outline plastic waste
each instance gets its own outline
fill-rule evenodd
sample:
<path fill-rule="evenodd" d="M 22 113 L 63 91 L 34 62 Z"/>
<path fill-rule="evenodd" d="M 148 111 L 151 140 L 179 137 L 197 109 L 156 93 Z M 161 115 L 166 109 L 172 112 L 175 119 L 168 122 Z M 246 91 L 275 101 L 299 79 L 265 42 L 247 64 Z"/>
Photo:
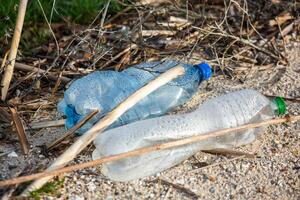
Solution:
<path fill-rule="evenodd" d="M 185 74 L 163 86 L 146 97 L 125 113 L 108 128 L 117 127 L 134 121 L 163 115 L 173 108 L 184 103 L 196 92 L 201 81 L 209 79 L 212 73 L 210 66 L 204 62 L 197 65 L 186 64 L 171 60 L 160 62 L 148 62 L 139 64 L 131 67 L 121 72 L 113 71 L 100 71 L 92 73 L 73 82 L 69 88 L 64 92 L 64 98 L 58 103 L 58 111 L 66 117 L 66 129 L 73 127 L 79 121 L 97 108 L 100 112 L 85 124 L 77 133 L 83 133 L 92 127 L 96 122 L 129 96 L 134 92 L 159 75 L 169 69 L 178 65 L 182 65 L 185 69 Z"/>
<path fill-rule="evenodd" d="M 106 131 L 98 135 L 94 143 L 96 147 L 92 155 L 93 159 L 97 159 L 108 156 L 126 152 L 145 147 L 176 140 L 192 136 L 204 134 L 221 129 L 235 127 L 248 123 L 253 123 L 272 118 L 285 113 L 285 104 L 282 98 L 278 97 L 272 101 L 255 90 L 247 89 L 220 96 L 209 100 L 192 112 L 191 113 L 165 116 L 139 121 Z M 200 142 L 173 148 L 145 154 L 139 156 L 127 158 L 109 163 L 102 165 L 102 173 L 112 180 L 121 181 L 127 181 L 155 174 L 178 164 L 201 150 L 209 150 L 219 148 L 230 148 L 235 147 L 253 142 L 264 131 L 264 127 L 262 128 L 248 129 L 240 134 L 234 133 L 218 137 L 205 140 Z"/>

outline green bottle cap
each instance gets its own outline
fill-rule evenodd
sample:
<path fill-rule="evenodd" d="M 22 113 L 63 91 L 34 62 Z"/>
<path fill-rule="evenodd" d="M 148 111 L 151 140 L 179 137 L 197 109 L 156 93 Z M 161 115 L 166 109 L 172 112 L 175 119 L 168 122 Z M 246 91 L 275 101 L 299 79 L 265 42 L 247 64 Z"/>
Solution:
<path fill-rule="evenodd" d="M 279 117 L 279 115 L 284 115 L 286 112 L 286 105 L 284 99 L 281 97 L 275 97 L 273 100 L 273 101 L 277 107 L 277 109 L 276 113 Z"/>

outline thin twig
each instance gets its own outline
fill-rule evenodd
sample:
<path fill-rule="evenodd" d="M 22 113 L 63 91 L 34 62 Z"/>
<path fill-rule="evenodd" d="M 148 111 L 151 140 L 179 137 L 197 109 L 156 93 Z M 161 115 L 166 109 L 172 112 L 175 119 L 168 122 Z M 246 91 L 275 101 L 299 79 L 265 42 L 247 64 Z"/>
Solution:
<path fill-rule="evenodd" d="M 31 123 L 27 126 L 29 127 L 25 127 L 25 130 L 34 129 L 48 128 L 51 127 L 63 126 L 64 125 L 66 120 L 64 119 L 60 119 L 62 120 L 47 121 L 37 122 Z"/>
<path fill-rule="evenodd" d="M 22 31 L 27 4 L 28 0 L 20 0 L 16 25 L 15 28 L 13 37 L 10 51 L 8 59 L 9 62 L 5 69 L 5 72 L 3 78 L 1 82 L 1 88 L 2 86 L 1 93 L 2 97 L 0 98 L 5 101 L 9 87 L 13 74 L 16 57 L 20 40 L 21 33 Z"/>
<path fill-rule="evenodd" d="M 12 84 L 10 85 L 12 86 L 10 86 L 8 91 L 11 92 L 13 92 L 15 88 L 16 88 L 23 82 L 35 76 L 36 74 L 36 72 L 32 72 L 28 74 L 24 77 L 19 78 L 19 79 Z M 7 94 L 10 95 L 10 94 L 11 93 Z"/>
<path fill-rule="evenodd" d="M 260 47 L 245 39 L 229 34 L 224 31 L 218 32 L 209 31 L 205 29 L 199 27 L 193 26 L 192 27 L 196 29 L 210 34 L 213 35 L 225 37 L 228 37 L 232 39 L 240 42 L 244 44 L 254 48 L 255 49 L 264 53 L 277 60 L 281 60 L 281 58 L 268 50 L 262 47 Z"/>
<path fill-rule="evenodd" d="M 217 149 L 208 150 L 204 150 L 201 152 L 212 154 L 222 155 L 229 156 L 227 155 L 236 156 L 242 156 L 242 155 L 246 157 L 247 158 L 255 158 L 255 155 L 253 154 L 243 152 L 231 149 L 227 149 L 219 148 Z"/>
<path fill-rule="evenodd" d="M 294 26 L 300 23 L 300 18 L 299 18 L 295 20 L 290 24 L 288 25 L 282 30 L 281 34 L 283 38 L 285 36 L 288 34 L 293 30 Z"/>
<path fill-rule="evenodd" d="M 246 124 L 241 126 L 219 130 L 208 133 L 204 135 L 199 135 L 186 138 L 170 142 L 159 144 L 152 146 L 141 148 L 131 151 L 114 155 L 91 161 L 60 168 L 61 169 L 50 170 L 26 176 L 14 178 L 8 180 L 0 181 L 0 186 L 12 185 L 36 179 L 39 179 L 43 177 L 55 176 L 64 173 L 71 172 L 77 170 L 95 166 L 105 163 L 111 162 L 122 159 L 135 156 L 141 155 L 147 153 L 168 149 L 180 146 L 198 142 L 209 139 L 210 138 L 222 136 L 235 132 L 237 134 L 242 134 L 244 129 L 245 130 L 265 126 L 278 124 L 286 122 L 294 122 L 300 120 L 300 114 L 295 116 L 288 116 L 283 118 L 273 119 L 263 121 L 256 123 Z"/>
<path fill-rule="evenodd" d="M 41 0 L 37 0 L 42 12 L 46 22 L 53 37 L 56 45 L 57 51 L 57 55 L 60 55 L 60 52 L 59 45 L 54 32 L 52 28 L 51 29 L 51 24 L 50 24 L 45 12 L 43 7 L 40 1 Z"/>
<path fill-rule="evenodd" d="M 15 63 L 15 68 L 22 71 L 32 72 L 36 72 L 40 75 L 45 74 L 47 73 L 47 70 L 40 69 L 29 65 L 16 62 Z M 54 74 L 55 73 L 51 73 L 49 71 L 46 77 L 50 77 L 48 78 L 52 80 L 57 80 L 59 77 L 59 76 Z M 61 79 L 62 82 L 67 83 L 71 81 L 71 79 L 63 76 L 60 77 L 61 78 Z M 1 62 L 4 60 L 0 58 L 0 62 Z"/>
<path fill-rule="evenodd" d="M 190 197 L 199 199 L 200 198 L 199 194 L 196 193 L 191 190 L 190 189 L 178 184 L 174 183 L 162 178 L 158 178 L 160 179 L 156 179 L 156 181 L 161 181 L 162 184 L 168 185 L 178 190 L 179 191 L 184 193 L 190 196 Z"/>
<path fill-rule="evenodd" d="M 121 52 L 117 54 L 117 55 L 112 58 L 106 63 L 102 66 L 101 65 L 100 69 L 104 69 L 105 68 L 115 61 L 117 59 L 123 55 L 123 54 L 127 53 L 127 52 L 137 48 L 137 45 L 135 44 L 133 44 L 131 45 L 125 49 Z"/>
<path fill-rule="evenodd" d="M 129 11 L 134 8 L 132 7 L 134 6 L 128 5 L 129 6 L 120 11 L 109 19 L 108 20 L 105 24 L 111 23 L 111 22 L 120 16 Z"/>
<path fill-rule="evenodd" d="M 73 127 L 66 132 L 67 133 L 63 134 L 64 135 L 53 142 L 47 145 L 47 150 L 49 151 L 57 147 L 61 142 L 62 141 L 66 139 L 72 137 L 70 136 L 74 136 L 74 133 L 80 128 L 94 116 L 100 111 L 96 110 L 95 110 L 85 117 L 80 121 Z"/>
<path fill-rule="evenodd" d="M 2 60 L 0 57 L 1 60 L 0 61 L 1 62 L 0 71 L 1 72 L 4 67 L 6 63 L 7 57 L 10 51 L 6 51 Z"/>
<path fill-rule="evenodd" d="M 246 156 L 245 155 L 241 155 L 241 156 L 234 157 L 226 160 L 224 161 L 214 163 L 198 168 L 187 171 L 184 173 L 188 173 L 197 172 L 197 171 L 209 168 L 223 164 L 227 164 L 228 162 L 232 162 L 232 161 L 244 158 L 246 158 Z"/>
<path fill-rule="evenodd" d="M 104 11 L 102 15 L 101 21 L 100 24 L 100 28 L 103 29 L 103 27 L 106 17 L 107 13 L 111 0 L 108 0 L 105 6 Z"/>
<path fill-rule="evenodd" d="M 162 74 L 135 92 L 124 101 L 121 103 L 113 110 L 109 113 L 84 134 L 60 156 L 56 159 L 54 163 L 48 167 L 47 171 L 55 170 L 64 166 L 73 159 L 86 147 L 96 138 L 96 136 L 104 130 L 121 116 L 125 112 L 132 107 L 142 99 L 158 88 L 164 85 L 179 76 L 184 74 L 185 70 L 182 66 L 178 65 Z M 49 176 L 42 179 L 40 179 L 32 183 L 23 193 L 23 195 L 28 195 L 32 191 L 37 189 L 44 185 L 48 180 L 53 177 Z"/>

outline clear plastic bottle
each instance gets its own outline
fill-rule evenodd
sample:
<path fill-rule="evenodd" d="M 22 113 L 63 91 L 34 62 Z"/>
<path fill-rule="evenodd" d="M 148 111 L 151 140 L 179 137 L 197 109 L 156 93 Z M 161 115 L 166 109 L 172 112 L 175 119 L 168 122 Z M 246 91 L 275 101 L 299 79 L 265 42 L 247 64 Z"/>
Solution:
<path fill-rule="evenodd" d="M 207 101 L 197 109 L 191 113 L 165 116 L 139 121 L 113 129 L 109 130 L 98 135 L 94 143 L 96 147 L 92 155 L 93 159 L 98 159 L 102 157 L 113 155 L 134 150 L 140 148 L 188 137 L 202 134 L 221 129 L 239 126 L 247 123 L 251 123 L 272 118 L 277 115 L 285 113 L 285 104 L 281 97 L 275 98 L 272 102 L 267 98 L 255 90 L 246 89 L 217 97 Z M 128 158 L 102 165 L 102 173 L 112 180 L 121 181 L 127 181 L 155 174 L 176 165 L 201 150 L 209 150 L 219 148 L 230 148 L 250 143 L 254 141 L 263 131 L 264 128 L 256 128 L 244 131 L 240 134 L 233 133 L 228 135 L 210 139 L 196 143 L 187 145 L 145 154 L 140 156 Z"/>
<path fill-rule="evenodd" d="M 146 97 L 125 113 L 115 122 L 109 128 L 120 126 L 134 121 L 163 115 L 171 109 L 187 101 L 197 90 L 200 83 L 205 80 L 211 77 L 211 69 L 209 65 L 205 63 L 194 65 L 186 64 L 175 61 L 169 60 L 162 62 L 148 62 L 133 66 L 121 72 L 113 71 L 100 71 L 92 73 L 75 81 L 71 85 L 65 92 L 64 97 L 58 105 L 59 112 L 66 116 L 66 128 L 71 128 L 79 121 L 94 110 L 97 109 L 101 111 L 80 129 L 78 133 L 83 133 L 93 126 L 96 122 L 129 96 L 138 89 L 162 73 L 173 67 L 180 64 L 185 68 L 185 74 L 163 86 Z"/>

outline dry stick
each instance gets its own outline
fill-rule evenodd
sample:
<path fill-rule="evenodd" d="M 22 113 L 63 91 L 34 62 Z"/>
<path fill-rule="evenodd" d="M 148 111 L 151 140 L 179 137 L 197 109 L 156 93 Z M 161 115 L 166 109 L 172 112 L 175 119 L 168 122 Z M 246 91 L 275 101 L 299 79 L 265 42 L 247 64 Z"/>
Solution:
<path fill-rule="evenodd" d="M 187 171 L 183 172 L 185 173 L 189 173 L 196 172 L 200 170 L 204 170 L 205 169 L 214 167 L 219 165 L 223 165 L 236 160 L 246 158 L 246 156 L 245 155 L 241 155 L 241 156 L 231 158 L 227 160 L 219 162 L 214 162 L 216 163 L 211 164 L 201 167 Z"/>
<path fill-rule="evenodd" d="M 19 6 L 17 20 L 15 28 L 13 37 L 10 51 L 8 59 L 9 62 L 6 68 L 5 67 L 5 72 L 2 80 L 1 83 L 2 88 L 1 91 L 2 96 L 1 99 L 4 100 L 6 99 L 7 94 L 9 87 L 13 74 L 14 66 L 18 48 L 20 40 L 20 38 L 23 26 L 26 9 L 28 0 L 20 0 L 20 4 Z"/>
<path fill-rule="evenodd" d="M 32 72 L 28 74 L 24 77 L 18 78 L 18 80 L 14 82 L 14 83 L 10 85 L 8 92 L 8 93 L 11 92 L 23 82 L 29 79 L 35 75 L 36 73 L 37 72 Z"/>
<path fill-rule="evenodd" d="M 15 64 L 15 68 L 19 70 L 30 72 L 36 72 L 40 75 L 42 75 L 46 73 L 47 73 L 47 71 L 42 69 L 25 64 L 20 63 L 16 62 Z M 59 76 L 52 73 L 48 73 L 47 77 L 49 77 L 49 79 L 53 80 L 57 80 L 59 77 Z M 71 79 L 63 76 L 61 76 L 60 78 L 62 82 L 67 83 L 71 81 Z M 0 62 L 3 62 L 3 59 L 0 58 Z"/>
<path fill-rule="evenodd" d="M 124 9 L 121 9 L 123 10 L 118 12 L 118 13 L 114 15 L 109 19 L 107 19 L 109 20 L 105 22 L 105 24 L 109 24 L 110 23 L 114 20 L 118 18 L 118 17 L 131 10 L 132 8 L 133 10 L 133 6 L 129 6 Z M 104 28 L 106 27 L 105 25 Z"/>
<path fill-rule="evenodd" d="M 60 143 L 62 141 L 70 137 L 70 136 L 74 136 L 75 131 L 76 131 L 80 128 L 88 121 L 99 112 L 99 110 L 95 110 L 81 120 L 74 126 L 66 132 L 67 133 L 63 134 L 64 135 L 53 142 L 47 145 L 47 149 L 48 151 L 52 150 L 52 149 L 57 147 Z"/>
<path fill-rule="evenodd" d="M 282 38 L 283 37 L 290 33 L 296 25 L 300 23 L 300 18 L 297 19 L 283 29 L 281 33 L 282 34 Z"/>
<path fill-rule="evenodd" d="M 216 149 L 206 150 L 202 150 L 202 152 L 212 154 L 222 155 L 229 156 L 227 155 L 236 156 L 245 156 L 247 158 L 255 158 L 255 155 L 254 154 L 246 153 L 244 152 L 231 149 L 218 148 Z"/>
<path fill-rule="evenodd" d="M 199 135 L 185 138 L 170 142 L 159 144 L 152 146 L 141 148 L 131 151 L 110 156 L 106 157 L 100 159 L 78 164 L 73 165 L 66 167 L 50 171 L 49 169 L 46 171 L 26 176 L 19 177 L 3 181 L 0 181 L 0 186 L 3 186 L 17 184 L 28 181 L 36 179 L 43 177 L 53 176 L 73 171 L 90 167 L 97 166 L 97 165 L 114 161 L 126 158 L 140 155 L 161 150 L 168 149 L 201 141 L 216 137 L 224 136 L 233 132 L 236 132 L 236 134 L 242 134 L 243 130 L 255 128 L 263 126 L 278 124 L 286 122 L 292 122 L 300 120 L 300 114 L 295 116 L 289 116 L 282 118 L 267 120 L 261 122 L 242 125 L 237 127 L 224 129 L 211 132 L 204 135 Z"/>
<path fill-rule="evenodd" d="M 34 129 L 48 128 L 51 127 L 63 126 L 64 125 L 66 121 L 65 119 L 61 119 L 61 120 L 48 121 L 44 121 L 31 123 L 27 126 L 29 127 L 25 127 L 25 130 Z"/>
<path fill-rule="evenodd" d="M 131 45 L 125 49 L 123 51 L 119 53 L 115 56 L 102 66 L 101 67 L 100 69 L 103 69 L 108 66 L 117 59 L 127 52 L 131 50 L 133 50 L 137 48 L 137 45 L 135 44 L 133 44 Z"/>
<path fill-rule="evenodd" d="M 143 87 L 138 90 L 130 96 L 113 110 L 104 117 L 82 136 L 71 146 L 60 156 L 56 159 L 52 165 L 45 171 L 51 171 L 60 168 L 64 166 L 74 158 L 87 146 L 95 139 L 97 135 L 105 129 L 121 116 L 124 113 L 138 102 L 152 92 L 158 88 L 179 76 L 184 74 L 186 72 L 182 66 L 178 65 L 162 74 L 158 77 L 147 84 Z M 32 191 L 41 187 L 49 180 L 53 177 L 49 176 L 42 179 L 40 179 L 32 183 L 23 193 L 23 195 L 28 195 Z"/>
<path fill-rule="evenodd" d="M 0 61 L 1 61 L 0 72 L 2 69 L 5 65 L 7 58 L 8 55 L 10 51 L 8 51 L 4 54 L 4 58 L 2 60 L 0 57 L 1 60 Z"/>
<path fill-rule="evenodd" d="M 194 192 L 190 189 L 181 185 L 171 182 L 165 179 L 160 178 L 156 180 L 157 182 L 160 181 L 164 184 L 172 187 L 190 196 L 190 197 L 194 197 L 195 198 L 200 199 L 199 193 L 198 195 L 196 192 Z"/>

